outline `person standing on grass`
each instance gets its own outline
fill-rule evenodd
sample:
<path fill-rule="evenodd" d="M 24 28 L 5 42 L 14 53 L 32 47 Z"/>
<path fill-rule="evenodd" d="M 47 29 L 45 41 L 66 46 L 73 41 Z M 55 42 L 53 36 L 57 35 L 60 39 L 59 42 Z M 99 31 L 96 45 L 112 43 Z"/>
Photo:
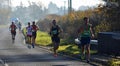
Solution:
<path fill-rule="evenodd" d="M 94 37 L 94 35 L 92 29 L 92 24 L 89 23 L 89 18 L 88 17 L 84 17 L 83 19 L 84 21 L 82 26 L 78 29 L 78 33 L 81 39 L 80 42 L 81 40 L 81 58 L 82 60 L 85 59 L 85 47 L 87 51 L 86 60 L 89 64 L 90 58 L 90 39 Z"/>
<path fill-rule="evenodd" d="M 57 51 L 59 47 L 60 42 L 60 38 L 59 35 L 61 31 L 62 33 L 62 29 L 56 24 L 56 20 L 53 20 L 52 23 L 52 27 L 51 25 L 50 32 L 51 38 L 53 45 L 54 56 L 56 57 L 57 55 Z"/>
<path fill-rule="evenodd" d="M 33 21 L 31 27 L 32 25 L 32 47 L 34 48 L 36 36 L 37 34 L 36 35 L 37 31 L 38 30 L 40 29 L 38 28 L 36 24 L 35 26 L 35 21 Z"/>

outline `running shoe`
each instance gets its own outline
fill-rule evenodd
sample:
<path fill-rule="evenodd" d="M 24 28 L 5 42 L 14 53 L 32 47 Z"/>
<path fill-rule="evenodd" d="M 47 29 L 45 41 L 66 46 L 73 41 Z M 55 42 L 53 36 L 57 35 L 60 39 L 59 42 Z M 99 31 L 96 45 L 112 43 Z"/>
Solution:
<path fill-rule="evenodd" d="M 34 48 L 34 44 L 32 44 L 33 49 Z"/>

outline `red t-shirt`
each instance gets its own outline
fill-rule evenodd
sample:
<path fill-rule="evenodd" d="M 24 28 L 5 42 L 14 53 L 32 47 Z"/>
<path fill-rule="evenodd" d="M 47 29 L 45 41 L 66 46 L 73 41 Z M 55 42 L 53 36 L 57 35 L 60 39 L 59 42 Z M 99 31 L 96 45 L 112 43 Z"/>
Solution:
<path fill-rule="evenodd" d="M 38 30 L 38 27 L 36 25 L 32 25 L 32 32 L 34 32 Z"/>
<path fill-rule="evenodd" d="M 13 23 L 10 27 L 12 32 L 16 31 L 16 27 Z"/>

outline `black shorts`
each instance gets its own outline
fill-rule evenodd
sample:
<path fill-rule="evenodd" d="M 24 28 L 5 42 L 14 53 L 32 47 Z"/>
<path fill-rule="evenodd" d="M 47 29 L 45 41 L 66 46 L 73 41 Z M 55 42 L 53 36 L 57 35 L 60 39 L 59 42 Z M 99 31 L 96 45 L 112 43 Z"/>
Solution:
<path fill-rule="evenodd" d="M 13 35 L 16 35 L 16 31 L 11 31 L 12 36 Z"/>
<path fill-rule="evenodd" d="M 36 38 L 36 32 L 32 32 L 32 37 Z"/>
<path fill-rule="evenodd" d="M 52 41 L 53 42 L 60 43 L 60 38 L 57 36 L 53 37 L 51 37 Z"/>
<path fill-rule="evenodd" d="M 89 44 L 90 44 L 90 39 L 92 38 L 88 37 L 81 37 L 81 45 L 83 46 Z"/>

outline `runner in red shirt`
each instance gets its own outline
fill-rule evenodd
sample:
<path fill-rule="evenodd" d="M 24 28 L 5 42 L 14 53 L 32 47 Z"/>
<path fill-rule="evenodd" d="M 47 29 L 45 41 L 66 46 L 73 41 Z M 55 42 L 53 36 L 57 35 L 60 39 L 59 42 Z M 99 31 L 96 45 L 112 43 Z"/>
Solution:
<path fill-rule="evenodd" d="M 34 48 L 36 36 L 38 34 L 36 34 L 38 29 L 40 29 L 36 26 L 38 25 L 35 25 L 35 21 L 33 21 L 32 26 L 32 47 Z"/>
<path fill-rule="evenodd" d="M 15 24 L 14 23 L 13 21 L 9 28 L 11 32 L 13 42 L 14 42 L 16 34 L 16 30 L 17 28 Z"/>

